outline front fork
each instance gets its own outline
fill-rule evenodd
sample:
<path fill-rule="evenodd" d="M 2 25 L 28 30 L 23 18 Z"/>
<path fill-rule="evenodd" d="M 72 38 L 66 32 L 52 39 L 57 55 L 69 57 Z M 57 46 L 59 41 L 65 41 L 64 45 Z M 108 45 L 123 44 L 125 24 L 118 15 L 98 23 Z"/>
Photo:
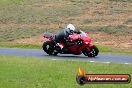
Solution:
<path fill-rule="evenodd" d="M 85 47 L 88 52 L 92 51 L 89 49 L 94 46 L 92 43 L 88 43 L 90 44 L 86 45 L 86 47 Z"/>

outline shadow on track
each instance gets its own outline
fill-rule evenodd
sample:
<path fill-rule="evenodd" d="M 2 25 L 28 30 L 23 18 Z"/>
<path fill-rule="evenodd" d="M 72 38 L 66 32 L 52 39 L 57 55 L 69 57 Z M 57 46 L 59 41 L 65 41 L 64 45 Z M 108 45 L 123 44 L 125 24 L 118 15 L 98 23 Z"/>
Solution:
<path fill-rule="evenodd" d="M 55 58 L 60 59 L 68 59 L 75 60 L 79 60 L 84 59 L 82 60 L 91 59 L 97 59 L 99 57 L 89 57 L 81 55 L 70 55 L 72 54 L 65 55 L 61 54 L 60 56 L 60 54 L 56 56 L 50 55 L 43 55 L 43 57 L 54 59 L 53 58 L 57 59 Z"/>

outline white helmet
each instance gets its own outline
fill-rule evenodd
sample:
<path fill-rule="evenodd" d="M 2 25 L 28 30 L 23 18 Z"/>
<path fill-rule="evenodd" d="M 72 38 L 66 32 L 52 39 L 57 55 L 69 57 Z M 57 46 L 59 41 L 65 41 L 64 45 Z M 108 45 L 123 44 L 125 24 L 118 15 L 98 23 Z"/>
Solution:
<path fill-rule="evenodd" d="M 67 28 L 71 31 L 74 31 L 75 29 L 74 25 L 72 24 L 68 24 L 66 28 Z"/>

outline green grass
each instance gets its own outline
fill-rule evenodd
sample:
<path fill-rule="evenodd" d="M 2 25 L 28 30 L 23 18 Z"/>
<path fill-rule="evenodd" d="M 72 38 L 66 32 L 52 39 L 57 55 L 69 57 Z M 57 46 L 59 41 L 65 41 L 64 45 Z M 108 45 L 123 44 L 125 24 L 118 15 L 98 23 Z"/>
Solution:
<path fill-rule="evenodd" d="M 97 45 L 98 49 L 99 49 L 100 53 L 105 53 L 118 54 L 131 55 L 132 55 L 132 50 L 130 49 L 124 49 L 116 48 L 108 46 L 102 45 Z"/>
<path fill-rule="evenodd" d="M 108 88 L 130 88 L 132 84 L 132 83 L 128 84 L 89 84 L 82 86 L 78 85 L 76 82 L 76 75 L 78 72 L 78 68 L 79 66 L 83 67 L 86 71 L 87 73 L 92 74 L 128 74 L 132 75 L 132 65 L 118 64 L 112 64 L 114 63 L 109 64 L 95 63 L 86 62 L 76 61 L 60 60 L 54 61 L 47 59 L 41 59 L 25 57 L 6 56 L 0 56 L 0 87 L 3 88 L 81 88 L 79 87 L 88 88 L 103 88 L 101 87 Z"/>
<path fill-rule="evenodd" d="M 4 28 L 0 28 L 0 42 L 6 42 L 18 39 L 27 38 L 29 38 L 34 36 L 38 36 L 43 33 L 46 32 L 52 32 L 57 31 L 53 29 L 43 28 L 39 29 L 33 28 L 7 28 L 9 29 Z"/>
<path fill-rule="evenodd" d="M 0 48 L 21 48 L 34 49 L 42 49 L 42 45 L 32 44 L 25 44 L 17 43 L 13 43 L 1 42 L 0 44 Z"/>
<path fill-rule="evenodd" d="M 119 26 L 108 26 L 100 27 L 86 26 L 81 27 L 79 28 L 88 32 L 104 32 L 109 34 L 118 35 L 131 35 L 132 33 L 132 29 L 131 31 L 132 27 L 130 27 L 122 25 L 117 25 Z"/>
<path fill-rule="evenodd" d="M 121 2 L 132 2 L 131 0 L 108 0 L 110 1 Z"/>
<path fill-rule="evenodd" d="M 83 19 L 82 21 L 84 24 L 96 22 L 111 22 L 116 20 L 114 19 L 110 19 L 98 18 L 94 18 L 90 19 L 92 18 L 86 18 L 88 19 Z"/>
<path fill-rule="evenodd" d="M 60 18 L 65 17 L 74 16 L 78 15 L 82 12 L 81 9 L 83 9 L 83 5 L 78 4 L 80 3 L 74 3 L 73 1 L 73 3 L 69 1 L 63 1 L 49 0 L 51 1 L 45 0 L 37 0 L 39 1 L 35 0 L 24 0 L 26 1 L 20 4 L 11 6 L 11 7 L 0 10 L 3 12 L 0 15 L 0 21 L 4 23 L 8 22 L 19 23 L 39 23 L 43 24 L 54 23 L 59 23 L 63 20 Z M 50 4 L 54 6 L 49 6 L 47 5 L 51 5 Z M 15 0 L 18 1 L 20 0 Z"/>
<path fill-rule="evenodd" d="M 128 24 L 130 22 L 131 23 L 132 22 L 132 18 L 128 19 L 124 24 Z"/>
<path fill-rule="evenodd" d="M 26 0 L 0 0 L 0 7 L 7 6 L 15 4 L 20 4 L 18 3 L 22 2 Z"/>
<path fill-rule="evenodd" d="M 105 6 L 107 6 L 111 9 L 107 9 L 106 12 L 108 11 L 111 14 L 126 12 L 125 13 L 132 10 L 130 8 L 131 6 L 129 2 L 129 0 L 124 0 L 127 2 L 117 2 L 110 0 L 68 0 L 66 1 L 62 0 L 56 1 L 58 0 L 2 0 L 0 2 L 0 6 L 2 7 L 0 10 L 1 14 L 0 15 L 0 22 L 7 23 L 11 22 L 16 23 L 25 23 L 27 24 L 32 23 L 36 23 L 47 24 L 52 23 L 56 24 L 61 23 L 65 23 L 65 21 L 63 21 L 63 19 L 68 20 L 64 18 L 70 17 L 74 17 L 78 16 L 82 14 L 84 14 L 84 10 L 85 10 L 91 7 L 96 8 L 95 6 L 99 4 L 101 4 Z M 100 9 L 94 12 L 96 12 L 96 15 L 101 13 L 106 15 L 106 13 L 102 13 Z"/>

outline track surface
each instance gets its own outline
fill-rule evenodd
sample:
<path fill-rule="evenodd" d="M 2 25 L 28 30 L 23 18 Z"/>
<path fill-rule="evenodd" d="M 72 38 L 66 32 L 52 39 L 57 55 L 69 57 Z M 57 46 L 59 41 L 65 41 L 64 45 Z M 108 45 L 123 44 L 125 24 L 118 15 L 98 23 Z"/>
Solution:
<path fill-rule="evenodd" d="M 99 54 L 97 57 L 93 58 L 89 58 L 83 55 L 79 55 L 63 54 L 58 54 L 58 56 L 50 56 L 43 52 L 43 50 L 33 49 L 26 49 L 10 48 L 0 48 L 0 55 L 11 55 L 22 56 L 35 57 L 42 58 L 57 59 L 61 59 L 76 60 L 91 61 L 102 62 L 106 62 L 110 63 L 108 62 L 121 63 L 132 63 L 132 56 L 122 55 L 105 54 Z"/>

